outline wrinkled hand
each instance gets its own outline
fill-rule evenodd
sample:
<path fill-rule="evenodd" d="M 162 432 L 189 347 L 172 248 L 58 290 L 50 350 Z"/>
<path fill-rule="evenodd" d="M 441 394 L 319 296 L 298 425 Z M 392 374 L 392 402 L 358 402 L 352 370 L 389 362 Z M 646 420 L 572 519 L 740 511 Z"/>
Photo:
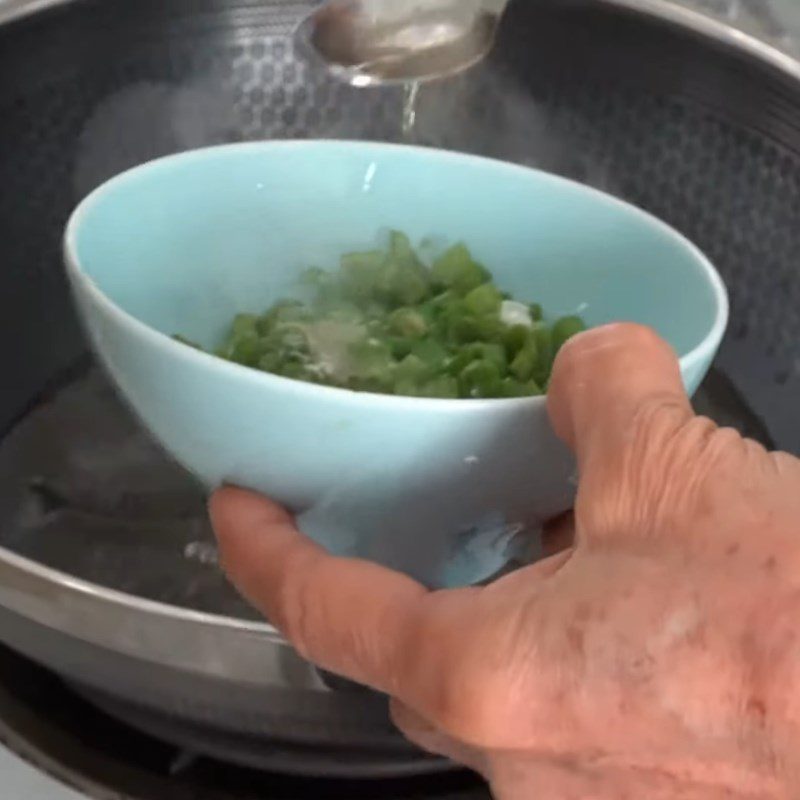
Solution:
<path fill-rule="evenodd" d="M 573 542 L 565 551 L 486 587 L 431 593 L 408 578 L 368 563 L 332 558 L 296 531 L 291 517 L 267 501 L 233 489 L 216 494 L 210 507 L 226 567 L 234 583 L 312 662 L 390 694 L 396 722 L 409 738 L 431 751 L 448 755 L 484 773 L 501 800 L 538 796 L 550 800 L 800 798 L 800 463 L 695 416 L 683 391 L 676 358 L 669 347 L 646 329 L 618 324 L 584 334 L 571 341 L 558 357 L 548 405 L 556 431 L 575 451 L 581 473 Z"/>

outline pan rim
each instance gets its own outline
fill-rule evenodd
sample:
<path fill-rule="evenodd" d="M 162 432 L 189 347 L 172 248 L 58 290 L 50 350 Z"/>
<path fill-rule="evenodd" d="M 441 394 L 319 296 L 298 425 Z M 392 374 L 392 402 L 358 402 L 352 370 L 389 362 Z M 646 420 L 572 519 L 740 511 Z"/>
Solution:
<path fill-rule="evenodd" d="M 599 4 L 631 11 L 641 16 L 653 16 L 664 22 L 676 24 L 756 57 L 796 79 L 800 79 L 800 60 L 777 46 L 751 33 L 701 11 L 686 7 L 671 0 L 593 0 Z M 4 0 L 0 5 L 0 26 L 35 16 L 63 6 L 70 5 L 80 0 Z"/>

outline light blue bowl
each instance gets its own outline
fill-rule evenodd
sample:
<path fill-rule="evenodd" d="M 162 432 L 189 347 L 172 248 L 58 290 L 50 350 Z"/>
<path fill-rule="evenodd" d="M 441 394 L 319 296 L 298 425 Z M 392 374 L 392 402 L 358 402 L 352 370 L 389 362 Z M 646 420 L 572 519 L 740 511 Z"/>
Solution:
<path fill-rule="evenodd" d="M 450 401 L 375 396 L 303 384 L 234 365 L 176 343 L 169 337 L 179 332 L 210 348 L 216 345 L 235 312 L 260 311 L 297 288 L 298 273 L 310 266 L 334 267 L 340 254 L 374 244 L 380 231 L 396 227 L 417 241 L 433 235 L 445 245 L 462 239 L 514 297 L 538 301 L 553 315 L 579 312 L 592 325 L 620 319 L 652 325 L 679 351 L 686 388 L 692 393 L 704 377 L 723 336 L 729 310 L 723 283 L 707 259 L 688 241 L 653 217 L 599 192 L 547 174 L 504 163 L 447 152 L 379 144 L 309 141 L 242 144 L 195 151 L 149 163 L 114 178 L 83 201 L 68 224 L 65 246 L 68 275 L 96 351 L 128 402 L 167 450 L 211 488 L 225 482 L 261 491 L 298 513 L 302 529 L 338 554 L 356 554 L 407 572 L 432 587 L 469 584 L 489 577 L 531 543 L 540 522 L 570 507 L 574 492 L 573 461 L 549 428 L 544 400 Z"/>

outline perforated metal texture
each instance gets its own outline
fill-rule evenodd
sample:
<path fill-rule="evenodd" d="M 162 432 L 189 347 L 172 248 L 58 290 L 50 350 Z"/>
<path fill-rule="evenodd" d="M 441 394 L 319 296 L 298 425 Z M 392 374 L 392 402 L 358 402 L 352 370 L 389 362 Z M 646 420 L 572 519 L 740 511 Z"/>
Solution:
<path fill-rule="evenodd" d="M 492 62 L 455 81 L 422 91 L 416 136 L 421 142 L 534 163 L 620 194 L 665 218 L 697 242 L 717 263 L 731 289 L 733 329 L 720 359 L 783 447 L 800 450 L 792 412 L 800 393 L 798 370 L 800 280 L 796 265 L 800 232 L 800 158 L 797 151 L 797 88 L 729 53 L 717 52 L 658 24 L 631 21 L 597 8 L 596 2 L 514 2 Z M 0 283 L 7 312 L 0 322 L 0 362 L 14 365 L 15 385 L 3 390 L 0 421 L 8 422 L 82 346 L 66 296 L 59 255 L 60 228 L 77 199 L 108 176 L 156 155 L 218 142 L 252 138 L 317 136 L 400 139 L 400 96 L 397 91 L 355 90 L 327 80 L 296 59 L 289 34 L 296 20 L 311 6 L 303 2 L 172 2 L 107 0 L 76 3 L 0 30 L 0 241 L 4 242 Z M 753 89 L 742 104 L 742 71 Z M 705 76 L 698 93 L 687 74 Z"/>

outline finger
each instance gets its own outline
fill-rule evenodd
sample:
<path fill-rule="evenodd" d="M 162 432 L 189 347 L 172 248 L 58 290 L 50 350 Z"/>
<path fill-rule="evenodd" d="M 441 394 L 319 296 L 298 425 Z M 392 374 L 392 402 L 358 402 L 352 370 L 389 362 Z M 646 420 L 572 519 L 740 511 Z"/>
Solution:
<path fill-rule="evenodd" d="M 514 592 L 512 581 L 519 580 L 520 589 L 530 594 L 569 554 L 538 563 L 524 571 L 524 579 L 512 575 L 485 588 L 471 588 L 432 593 L 409 578 L 365 561 L 333 558 L 296 530 L 290 517 L 267 500 L 240 490 L 226 489 L 212 497 L 210 509 L 226 571 L 242 593 L 280 629 L 303 656 L 322 667 L 396 697 L 460 741 L 472 743 L 519 741 L 518 728 L 530 728 L 528 714 L 520 704 L 516 684 L 505 675 L 517 643 L 514 624 L 519 621 L 521 592 Z"/>
<path fill-rule="evenodd" d="M 672 348 L 648 328 L 628 323 L 607 326 L 591 330 L 572 339 L 561 350 L 555 364 L 548 397 L 548 410 L 556 432 L 577 454 L 581 476 L 585 477 L 590 461 L 599 467 L 608 465 L 631 440 L 638 425 L 645 424 L 650 416 L 661 413 L 674 415 L 676 427 L 692 417 L 693 413 L 682 382 L 678 360 Z"/>
<path fill-rule="evenodd" d="M 301 654 L 328 670 L 389 693 L 397 692 L 397 670 L 427 591 L 411 579 L 371 563 L 333 558 L 297 530 L 290 516 L 271 502 L 259 496 L 236 489 L 224 489 L 215 494 L 210 503 L 210 512 L 227 574 L 243 595 L 286 635 Z"/>

